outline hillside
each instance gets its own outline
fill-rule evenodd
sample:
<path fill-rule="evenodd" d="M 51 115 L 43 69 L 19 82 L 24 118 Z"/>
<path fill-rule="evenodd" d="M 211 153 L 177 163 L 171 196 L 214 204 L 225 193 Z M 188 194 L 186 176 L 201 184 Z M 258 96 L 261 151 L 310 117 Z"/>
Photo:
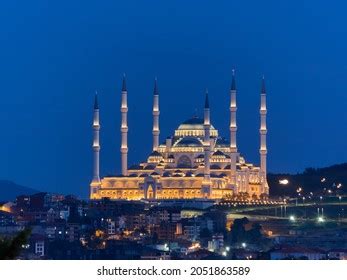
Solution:
<path fill-rule="evenodd" d="M 0 201 L 5 201 L 14 200 L 18 195 L 29 194 L 33 194 L 39 192 L 39 191 L 28 187 L 22 186 L 10 181 L 4 180 L 0 180 Z"/>
<path fill-rule="evenodd" d="M 282 194 L 289 195 L 294 195 L 298 187 L 302 187 L 305 193 L 313 192 L 314 193 L 323 193 L 331 189 L 332 191 L 337 190 L 336 186 L 339 184 L 343 184 L 339 191 L 346 192 L 344 189 L 347 187 L 347 163 L 342 164 L 338 164 L 323 168 L 308 168 L 304 170 L 304 172 L 296 174 L 268 174 L 268 181 L 270 188 L 270 195 L 277 196 Z M 286 185 L 281 185 L 278 181 L 286 178 L 290 182 Z"/>

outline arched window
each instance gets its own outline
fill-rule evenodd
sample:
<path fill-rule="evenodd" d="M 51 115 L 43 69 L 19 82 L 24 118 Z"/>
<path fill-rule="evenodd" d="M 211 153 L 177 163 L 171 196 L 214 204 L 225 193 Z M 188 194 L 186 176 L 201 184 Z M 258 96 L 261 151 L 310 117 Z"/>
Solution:
<path fill-rule="evenodd" d="M 184 168 L 190 168 L 192 167 L 192 163 L 189 157 L 185 155 L 182 155 L 178 160 L 177 167 Z"/>

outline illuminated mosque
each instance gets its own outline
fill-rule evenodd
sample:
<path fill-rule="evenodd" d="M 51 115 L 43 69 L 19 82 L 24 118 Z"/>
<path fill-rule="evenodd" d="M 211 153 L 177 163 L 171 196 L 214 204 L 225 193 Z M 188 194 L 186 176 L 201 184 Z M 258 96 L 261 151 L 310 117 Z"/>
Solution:
<path fill-rule="evenodd" d="M 94 155 L 93 168 L 93 177 L 90 187 L 90 199 L 97 199 L 103 198 L 133 200 L 196 199 L 212 199 L 216 200 L 242 194 L 251 199 L 267 198 L 269 191 L 266 174 L 266 159 L 267 155 L 266 138 L 267 131 L 266 124 L 266 94 L 264 78 L 262 80 L 260 95 L 260 163 L 259 167 L 245 161 L 238 151 L 236 139 L 237 128 L 236 117 L 236 87 L 235 76 L 233 71 L 230 93 L 230 135 L 229 139 L 221 137 L 218 131 L 210 122 L 210 109 L 208 95 L 206 91 L 203 118 L 195 117 L 189 119 L 180 124 L 172 136 L 167 138 L 161 145 L 159 141 L 160 132 L 159 125 L 159 92 L 156 79 L 155 81 L 153 99 L 153 148 L 146 161 L 128 167 L 128 148 L 127 141 L 128 133 L 127 116 L 128 112 L 126 80 L 124 76 L 121 94 L 121 124 L 120 128 L 121 136 L 121 175 L 100 178 L 99 171 L 99 156 L 100 150 L 99 133 L 100 129 L 99 114 L 99 107 L 97 95 L 95 96 L 93 126 L 93 151 Z"/>

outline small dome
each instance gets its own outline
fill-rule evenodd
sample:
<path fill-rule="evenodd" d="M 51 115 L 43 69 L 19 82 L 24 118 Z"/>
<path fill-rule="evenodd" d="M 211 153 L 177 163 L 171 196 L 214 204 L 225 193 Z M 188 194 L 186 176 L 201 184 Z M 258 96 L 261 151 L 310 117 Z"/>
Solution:
<path fill-rule="evenodd" d="M 154 170 L 155 169 L 155 165 L 148 165 L 143 169 L 146 170 Z"/>
<path fill-rule="evenodd" d="M 187 136 L 178 141 L 175 145 L 177 147 L 203 147 L 203 144 L 198 138 Z"/>
<path fill-rule="evenodd" d="M 128 170 L 139 170 L 143 169 L 143 167 L 139 165 L 133 165 L 129 167 Z"/>
<path fill-rule="evenodd" d="M 218 139 L 217 137 L 216 143 L 216 147 L 229 147 L 230 145 L 229 141 L 227 139 L 220 137 Z"/>
<path fill-rule="evenodd" d="M 162 157 L 162 154 L 157 151 L 153 151 L 150 155 L 150 156 L 161 157 Z"/>
<path fill-rule="evenodd" d="M 225 154 L 219 150 L 215 152 L 214 151 L 213 156 L 225 156 Z"/>

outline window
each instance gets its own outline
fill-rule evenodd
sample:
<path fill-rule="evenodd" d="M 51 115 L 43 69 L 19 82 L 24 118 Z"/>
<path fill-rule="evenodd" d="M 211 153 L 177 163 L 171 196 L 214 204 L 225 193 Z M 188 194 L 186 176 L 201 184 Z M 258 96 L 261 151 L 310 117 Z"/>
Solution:
<path fill-rule="evenodd" d="M 39 255 L 40 256 L 44 256 L 44 242 L 42 241 L 38 241 L 40 242 L 36 242 L 35 245 L 35 254 Z"/>

